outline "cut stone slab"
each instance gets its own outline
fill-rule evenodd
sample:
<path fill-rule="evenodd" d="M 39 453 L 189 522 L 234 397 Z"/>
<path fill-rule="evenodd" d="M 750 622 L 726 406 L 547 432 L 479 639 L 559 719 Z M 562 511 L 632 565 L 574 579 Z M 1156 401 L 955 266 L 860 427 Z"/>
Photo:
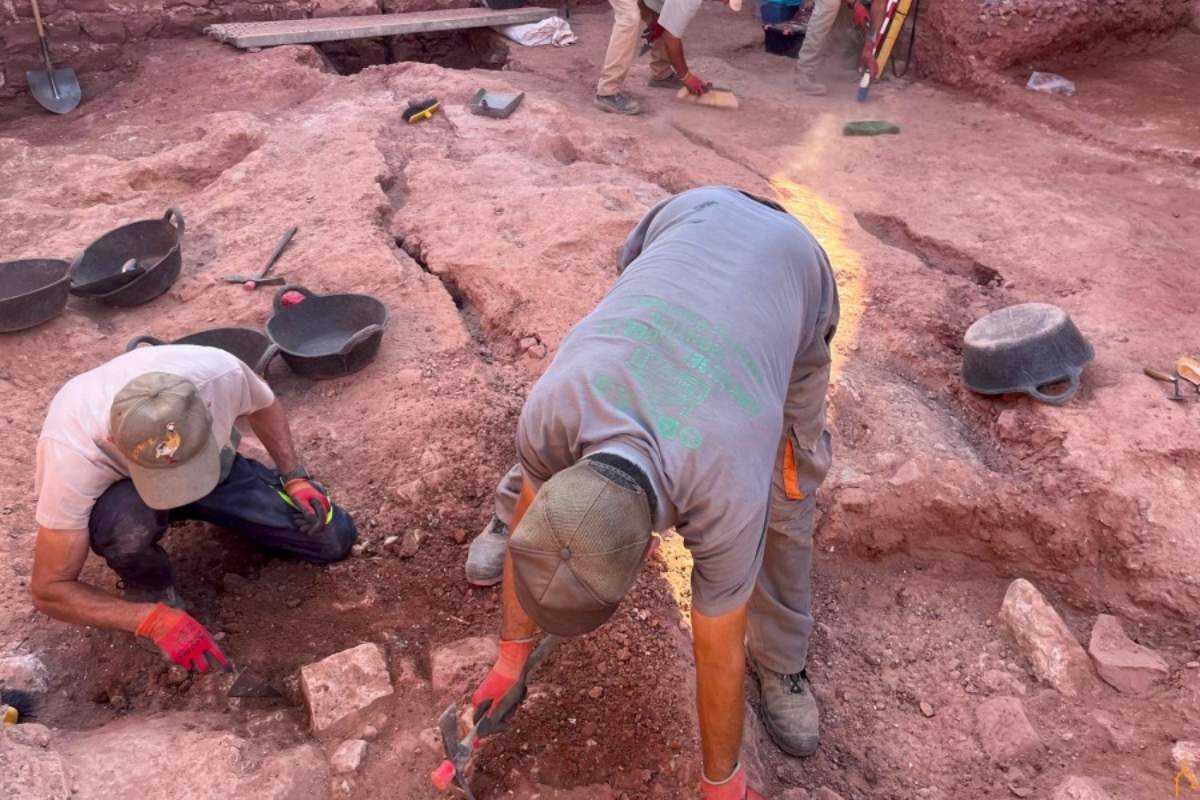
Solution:
<path fill-rule="evenodd" d="M 330 763 L 334 772 L 338 774 L 352 773 L 358 770 L 365 756 L 367 748 L 367 742 L 362 739 L 352 739 L 344 742 L 336 749 L 330 759 Z"/>
<path fill-rule="evenodd" d="M 1037 676 L 1066 696 L 1074 697 L 1094 683 L 1089 658 L 1057 612 L 1028 580 L 1018 579 L 1011 583 L 1005 595 L 1000 614 L 1016 641 L 1020 649 L 1030 661 Z"/>
<path fill-rule="evenodd" d="M 242 49 L 290 44 L 312 43 L 475 28 L 484 28 L 536 22 L 557 15 L 555 10 L 538 7 L 525 7 L 508 10 L 496 10 L 475 7 L 404 13 L 253 22 L 237 22 L 211 25 L 204 30 L 212 38 Z"/>
<path fill-rule="evenodd" d="M 1098 615 L 1091 634 L 1088 651 L 1101 678 L 1120 692 L 1135 694 L 1143 693 L 1169 677 L 1170 672 L 1168 663 L 1155 651 L 1132 641 L 1125 633 L 1119 620 L 1114 615 Z"/>
<path fill-rule="evenodd" d="M 456 695 L 464 692 L 484 677 L 498 657 L 498 642 L 492 637 L 470 637 L 435 648 L 431 654 L 431 683 L 434 693 L 439 696 Z"/>
<path fill-rule="evenodd" d="M 393 689 L 382 649 L 374 643 L 365 643 L 301 668 L 300 682 L 303 694 L 309 707 L 311 724 L 314 732 L 325 731 L 350 715 L 393 693 Z"/>
<path fill-rule="evenodd" d="M 48 671 L 39 657 L 33 654 L 10 655 L 0 659 L 0 689 L 20 690 L 35 694 L 44 694 L 49 688 L 49 676 Z"/>
<path fill-rule="evenodd" d="M 982 745 L 992 762 L 999 766 L 1008 766 L 1020 763 L 1035 763 L 1041 755 L 1043 744 L 1027 718 L 1022 702 L 1017 697 L 998 697 L 985 701 L 976 708 L 977 731 Z"/>
<path fill-rule="evenodd" d="M 1050 800 L 1112 800 L 1111 795 L 1107 792 L 1095 781 L 1089 778 L 1077 776 L 1070 776 L 1057 786 Z"/>

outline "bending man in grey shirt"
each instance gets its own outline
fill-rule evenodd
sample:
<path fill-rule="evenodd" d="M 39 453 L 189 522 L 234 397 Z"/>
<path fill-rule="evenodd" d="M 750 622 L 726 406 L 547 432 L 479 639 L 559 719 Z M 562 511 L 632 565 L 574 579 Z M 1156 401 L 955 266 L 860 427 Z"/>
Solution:
<path fill-rule="evenodd" d="M 830 440 L 825 428 L 825 401 L 830 369 L 830 343 L 838 321 L 838 295 L 827 256 L 810 233 L 779 207 L 729 188 L 711 187 L 684 192 L 655 206 L 631 233 L 620 260 L 621 278 L 598 306 L 570 332 L 524 404 L 515 441 L 519 461 L 498 488 L 496 517 L 472 546 L 467 568 L 472 583 L 494 584 L 506 568 L 500 659 L 476 694 L 476 705 L 499 697 L 519 673 L 539 627 L 553 633 L 579 634 L 603 623 L 635 578 L 650 530 L 637 531 L 638 519 L 655 531 L 677 530 L 693 556 L 693 623 L 706 798 L 754 798 L 737 763 L 742 729 L 745 649 L 762 686 L 763 721 L 778 746 L 795 755 L 812 754 L 818 745 L 818 711 L 804 671 L 812 626 L 810 575 L 816 490 L 830 466 Z M 620 501 L 630 505 L 608 516 L 601 504 Z M 505 531 L 515 525 L 506 554 Z"/>

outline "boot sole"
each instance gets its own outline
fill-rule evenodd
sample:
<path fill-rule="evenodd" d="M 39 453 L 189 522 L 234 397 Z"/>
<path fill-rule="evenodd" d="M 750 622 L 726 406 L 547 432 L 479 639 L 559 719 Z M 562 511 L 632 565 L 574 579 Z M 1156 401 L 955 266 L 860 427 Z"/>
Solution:
<path fill-rule="evenodd" d="M 467 572 L 466 579 L 469 584 L 479 587 L 491 587 L 501 583 L 503 578 L 502 574 L 498 576 L 474 576 Z"/>
<path fill-rule="evenodd" d="M 610 113 L 626 116 L 633 116 L 640 115 L 642 112 L 640 107 L 635 110 L 627 111 L 623 111 L 598 101 L 594 101 L 594 105 L 601 110 Z"/>

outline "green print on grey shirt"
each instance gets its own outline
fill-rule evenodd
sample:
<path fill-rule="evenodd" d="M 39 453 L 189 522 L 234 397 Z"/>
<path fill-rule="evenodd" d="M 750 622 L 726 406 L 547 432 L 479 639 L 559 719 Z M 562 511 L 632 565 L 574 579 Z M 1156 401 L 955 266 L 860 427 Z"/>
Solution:
<path fill-rule="evenodd" d="M 599 332 L 629 340 L 636 345 L 623 362 L 637 386 L 639 396 L 651 410 L 656 433 L 664 440 L 675 440 L 688 449 L 698 449 L 704 442 L 704 432 L 688 423 L 694 411 L 710 398 L 715 389 L 726 393 L 746 416 L 753 417 L 761 410 L 752 395 L 734 376 L 725 361 L 732 358 L 757 379 L 761 372 L 738 343 L 718 326 L 692 311 L 656 297 L 634 296 L 620 301 L 638 316 L 605 321 L 598 326 Z M 593 378 L 592 386 L 605 399 L 624 411 L 631 408 L 630 394 L 633 389 L 618 378 L 602 373 Z"/>

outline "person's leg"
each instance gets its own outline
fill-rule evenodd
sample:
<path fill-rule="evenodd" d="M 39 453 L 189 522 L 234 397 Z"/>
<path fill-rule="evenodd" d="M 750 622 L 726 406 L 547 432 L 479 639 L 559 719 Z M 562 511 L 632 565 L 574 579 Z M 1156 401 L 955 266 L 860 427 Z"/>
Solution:
<path fill-rule="evenodd" d="M 338 561 L 347 556 L 357 537 L 357 531 L 350 515 L 335 503 L 331 521 L 313 537 L 295 527 L 293 520 L 297 512 L 281 497 L 278 473 L 262 464 L 238 455 L 228 476 L 209 495 L 194 503 L 171 512 L 171 519 L 201 520 L 224 528 L 253 542 L 267 551 L 295 555 L 311 563 L 322 564 Z"/>
<path fill-rule="evenodd" d="M 174 595 L 175 574 L 168 555 L 159 543 L 168 526 L 168 512 L 151 509 L 142 500 L 129 479 L 112 484 L 97 500 L 90 515 L 88 528 L 91 549 L 103 558 L 119 577 L 127 597 L 143 601 L 170 600 Z"/>
<path fill-rule="evenodd" d="M 502 580 L 504 558 L 507 550 L 508 537 L 515 508 L 522 486 L 523 474 L 519 464 L 513 466 L 503 477 L 496 489 L 495 512 L 482 532 L 474 539 L 469 547 L 465 568 L 466 577 L 469 583 L 479 586 L 493 586 Z"/>
<path fill-rule="evenodd" d="M 842 5 L 842 0 L 815 0 L 813 11 L 808 23 L 804 40 L 797 58 L 797 80 L 800 90 L 810 94 L 819 95 L 825 94 L 825 87 L 815 80 L 816 67 Z"/>
<path fill-rule="evenodd" d="M 666 45 L 663 37 L 659 37 L 654 43 L 651 52 L 651 62 L 650 66 L 651 72 L 650 85 L 656 88 L 678 88 L 683 85 L 681 80 L 675 74 L 666 51 Z"/>
<path fill-rule="evenodd" d="M 640 39 L 641 15 L 637 0 L 609 0 L 614 12 L 612 31 L 596 92 L 598 104 L 605 102 L 615 105 L 610 109 L 619 113 L 638 113 L 639 109 L 635 101 L 621 94 L 621 87 L 636 56 Z"/>

